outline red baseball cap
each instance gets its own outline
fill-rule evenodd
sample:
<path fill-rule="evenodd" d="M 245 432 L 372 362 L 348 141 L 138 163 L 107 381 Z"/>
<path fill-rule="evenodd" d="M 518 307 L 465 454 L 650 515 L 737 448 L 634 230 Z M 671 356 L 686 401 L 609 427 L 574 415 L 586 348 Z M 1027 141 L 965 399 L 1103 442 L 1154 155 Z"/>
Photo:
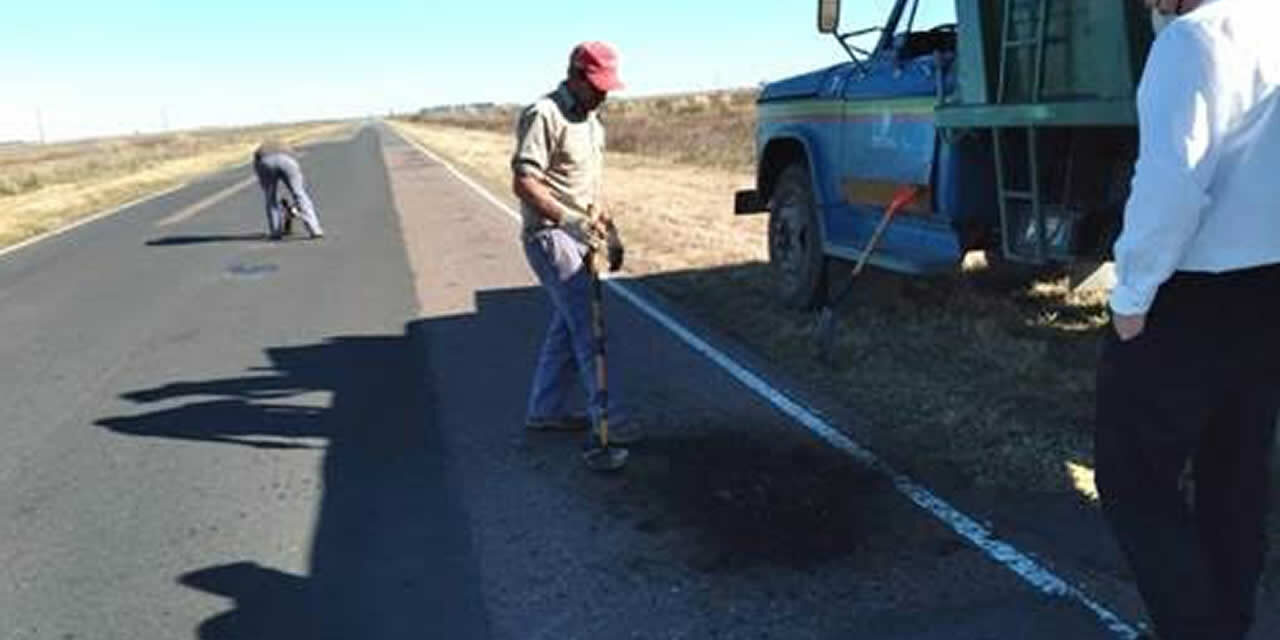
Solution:
<path fill-rule="evenodd" d="M 618 77 L 617 72 L 618 65 L 616 52 L 611 46 L 603 42 L 591 41 L 577 45 L 573 50 L 571 56 L 571 67 L 582 69 L 587 80 L 599 91 L 614 91 L 623 88 L 623 84 Z"/>

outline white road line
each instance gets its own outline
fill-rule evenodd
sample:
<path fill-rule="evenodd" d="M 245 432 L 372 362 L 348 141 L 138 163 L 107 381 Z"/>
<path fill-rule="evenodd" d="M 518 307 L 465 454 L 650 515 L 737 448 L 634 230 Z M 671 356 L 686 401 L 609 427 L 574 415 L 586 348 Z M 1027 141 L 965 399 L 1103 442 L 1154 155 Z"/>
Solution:
<path fill-rule="evenodd" d="M 111 208 L 74 221 L 59 228 L 42 233 L 7 247 L 0 248 L 0 257 L 59 235 L 106 217 L 116 214 L 148 201 L 174 192 L 191 185 L 190 180 L 155 193 L 148 194 Z M 359 133 L 360 127 L 351 136 L 344 138 L 323 139 L 316 141 L 310 141 L 305 144 L 311 145 L 343 140 L 351 140 Z M 242 170 L 248 166 L 247 162 L 206 175 L 215 175 L 226 172 Z M 300 155 L 305 155 L 306 151 L 302 151 Z M 187 217 L 196 213 L 192 211 Z"/>
<path fill-rule="evenodd" d="M 208 207 L 230 196 L 256 181 L 256 178 L 251 177 L 238 182 L 215 193 L 164 218 L 155 223 L 155 227 L 165 227 L 186 220 Z"/>
<path fill-rule="evenodd" d="M 68 224 L 53 230 L 45 232 L 15 244 L 0 249 L 0 257 L 70 231 L 93 222 L 119 213 L 146 202 L 169 194 L 190 186 L 193 182 L 187 181 L 158 192 L 148 194 L 111 208 L 74 221 Z M 212 174 L 241 170 L 249 165 L 243 163 Z"/>
<path fill-rule="evenodd" d="M 806 406 L 770 385 L 767 381 L 699 337 L 675 319 L 654 306 L 633 290 L 633 286 L 615 279 L 605 284 L 688 345 L 718 365 L 742 384 L 762 397 L 779 410 L 795 420 L 831 445 L 890 479 L 897 491 L 976 546 L 991 559 L 1008 569 L 1047 595 L 1073 599 L 1093 613 L 1106 628 L 1119 638 L 1137 640 L 1139 633 L 1137 629 L 1078 587 L 1072 585 L 1025 553 L 998 538 L 988 529 L 909 477 L 895 470 L 873 453 L 824 420 L 819 412 Z M 406 134 L 399 135 L 422 153 L 443 166 L 457 178 L 513 219 L 520 221 L 519 214 L 472 180 Z"/>
<path fill-rule="evenodd" d="M 0 257 L 62 234 L 95 221 L 118 213 L 145 202 L 171 193 L 186 187 L 190 183 L 182 183 L 162 191 L 146 195 L 109 209 L 72 222 L 56 229 L 45 232 L 12 245 L 0 249 Z"/>

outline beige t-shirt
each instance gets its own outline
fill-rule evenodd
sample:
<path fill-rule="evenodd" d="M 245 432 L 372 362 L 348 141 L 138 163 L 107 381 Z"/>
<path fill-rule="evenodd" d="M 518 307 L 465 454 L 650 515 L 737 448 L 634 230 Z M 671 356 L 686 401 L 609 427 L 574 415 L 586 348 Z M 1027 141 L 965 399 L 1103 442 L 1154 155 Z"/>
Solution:
<path fill-rule="evenodd" d="M 580 213 L 598 200 L 601 187 L 605 141 L 604 128 L 594 112 L 581 116 L 573 111 L 574 99 L 565 85 L 561 84 L 559 88 L 526 108 L 517 122 L 516 145 L 511 164 L 514 174 L 540 177 L 557 200 Z M 527 203 L 522 203 L 521 210 L 526 233 L 555 225 Z"/>

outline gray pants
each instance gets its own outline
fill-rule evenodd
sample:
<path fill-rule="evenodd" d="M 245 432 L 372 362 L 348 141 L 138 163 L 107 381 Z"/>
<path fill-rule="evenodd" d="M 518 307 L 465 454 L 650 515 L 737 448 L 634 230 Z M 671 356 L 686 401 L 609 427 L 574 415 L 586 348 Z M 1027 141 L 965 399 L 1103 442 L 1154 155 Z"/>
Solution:
<path fill-rule="evenodd" d="M 298 205 L 300 215 L 313 236 L 323 235 L 313 204 L 306 190 L 304 176 L 296 160 L 284 153 L 274 153 L 255 158 L 254 169 L 266 199 L 266 210 L 269 235 L 274 238 L 279 237 L 283 230 L 283 212 L 279 205 L 277 189 L 282 181 L 288 188 Z"/>

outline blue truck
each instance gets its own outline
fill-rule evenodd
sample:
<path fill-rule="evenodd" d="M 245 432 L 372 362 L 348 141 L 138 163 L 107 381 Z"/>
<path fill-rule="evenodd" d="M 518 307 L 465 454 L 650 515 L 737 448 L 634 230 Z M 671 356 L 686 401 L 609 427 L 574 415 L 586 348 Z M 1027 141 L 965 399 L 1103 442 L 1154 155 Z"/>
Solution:
<path fill-rule="evenodd" d="M 902 273 L 926 274 L 955 269 L 968 251 L 980 250 L 999 262 L 1050 265 L 1105 260 L 1119 228 L 1137 148 L 1135 91 L 1152 37 L 1149 13 L 1132 0 L 896 0 L 882 24 L 841 33 L 839 0 L 818 0 L 818 30 L 832 34 L 851 60 L 765 85 L 757 100 L 756 178 L 754 188 L 735 193 L 735 214 L 769 212 L 768 249 L 781 303 L 792 308 L 813 308 L 826 301 L 828 264 L 832 259 L 857 260 L 866 250 L 870 264 Z M 884 235 L 874 233 L 884 221 Z"/>

